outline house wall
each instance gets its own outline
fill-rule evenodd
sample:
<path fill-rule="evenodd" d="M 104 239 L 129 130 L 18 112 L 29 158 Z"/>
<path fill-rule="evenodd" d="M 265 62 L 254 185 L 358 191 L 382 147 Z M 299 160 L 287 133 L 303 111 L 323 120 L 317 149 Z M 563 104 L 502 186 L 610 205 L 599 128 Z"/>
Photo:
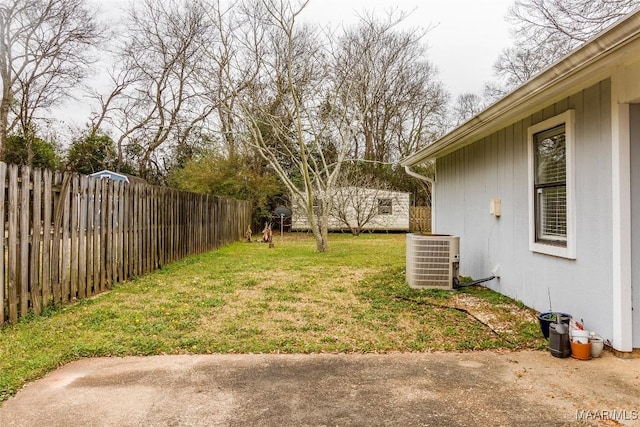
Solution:
<path fill-rule="evenodd" d="M 461 274 L 478 278 L 488 277 L 498 265 L 500 279 L 485 283 L 488 287 L 518 300 L 539 311 L 563 311 L 585 321 L 587 327 L 610 339 L 612 334 L 612 280 L 611 143 L 611 81 L 607 79 L 551 105 L 546 106 L 525 119 L 512 124 L 489 136 L 437 160 L 436 204 L 434 232 L 460 235 Z M 571 260 L 529 251 L 528 171 L 527 127 L 564 112 L 569 109 L 575 109 L 576 241 L 576 260 Z M 502 215 L 498 218 L 489 214 L 489 205 L 492 198 L 501 198 Z"/>
<path fill-rule="evenodd" d="M 408 231 L 410 226 L 410 197 L 409 193 L 381 190 L 370 190 L 362 188 L 362 193 L 365 200 L 370 203 L 373 209 L 377 209 L 377 200 L 380 198 L 388 198 L 392 200 L 392 215 L 376 215 L 364 226 L 364 230 L 391 231 Z M 309 222 L 304 208 L 294 201 L 292 204 L 292 230 L 310 230 Z M 329 221 L 329 229 L 333 231 L 346 230 L 347 228 L 345 224 L 336 218 L 330 216 Z"/>
<path fill-rule="evenodd" d="M 632 223 L 631 227 L 632 245 L 631 253 L 632 265 L 632 301 L 634 310 L 632 312 L 633 320 L 632 341 L 635 348 L 640 348 L 640 104 L 632 104 L 630 107 L 630 123 L 631 127 L 630 131 L 631 165 L 631 211 Z"/>

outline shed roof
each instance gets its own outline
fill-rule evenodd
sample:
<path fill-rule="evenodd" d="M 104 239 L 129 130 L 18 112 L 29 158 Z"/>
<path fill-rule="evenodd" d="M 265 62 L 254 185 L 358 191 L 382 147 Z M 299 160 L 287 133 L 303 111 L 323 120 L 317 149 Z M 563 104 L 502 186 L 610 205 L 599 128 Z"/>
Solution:
<path fill-rule="evenodd" d="M 533 111 L 571 95 L 582 88 L 588 87 L 610 76 L 615 67 L 640 59 L 640 9 L 635 10 L 620 21 L 552 65 L 519 87 L 440 139 L 401 161 L 401 166 L 411 166 L 446 155 L 489 135 L 529 115 Z"/>
<path fill-rule="evenodd" d="M 125 173 L 117 172 L 105 169 L 94 173 L 90 174 L 91 177 L 100 177 L 109 178 L 113 180 L 121 181 L 126 182 L 132 184 L 149 184 L 145 179 Z"/>
<path fill-rule="evenodd" d="M 97 177 L 108 178 L 119 181 L 123 181 L 129 183 L 129 181 L 128 177 L 124 174 L 108 170 L 105 169 L 94 173 L 90 174 L 91 177 Z"/>

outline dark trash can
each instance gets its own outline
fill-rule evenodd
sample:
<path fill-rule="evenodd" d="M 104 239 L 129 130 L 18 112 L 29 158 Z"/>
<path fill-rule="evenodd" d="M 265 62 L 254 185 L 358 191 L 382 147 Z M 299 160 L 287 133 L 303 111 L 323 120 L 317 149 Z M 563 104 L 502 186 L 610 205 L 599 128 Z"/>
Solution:
<path fill-rule="evenodd" d="M 551 323 L 549 327 L 549 351 L 554 357 L 565 358 L 571 356 L 571 346 L 569 336 L 569 326 L 562 323 Z"/>

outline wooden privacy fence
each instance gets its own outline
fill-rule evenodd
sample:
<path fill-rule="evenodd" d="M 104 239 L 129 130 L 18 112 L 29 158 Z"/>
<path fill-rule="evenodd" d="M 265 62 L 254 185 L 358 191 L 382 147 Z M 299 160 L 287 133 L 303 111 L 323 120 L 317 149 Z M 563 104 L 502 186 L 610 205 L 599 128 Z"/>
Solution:
<path fill-rule="evenodd" d="M 142 184 L 134 184 L 67 173 L 60 173 L 0 163 L 0 182 L 4 185 L 0 195 L 0 217 L 4 225 L 4 232 L 0 237 L 0 245 L 4 250 L 4 256 L 0 258 L 0 326 L 7 322 L 14 323 L 29 312 L 40 314 L 44 307 L 88 297 L 104 292 L 114 283 L 147 273 L 186 256 L 217 248 L 242 237 L 251 219 L 250 202 L 226 199 Z"/>
<path fill-rule="evenodd" d="M 412 206 L 410 209 L 410 230 L 420 232 L 431 232 L 431 206 Z"/>

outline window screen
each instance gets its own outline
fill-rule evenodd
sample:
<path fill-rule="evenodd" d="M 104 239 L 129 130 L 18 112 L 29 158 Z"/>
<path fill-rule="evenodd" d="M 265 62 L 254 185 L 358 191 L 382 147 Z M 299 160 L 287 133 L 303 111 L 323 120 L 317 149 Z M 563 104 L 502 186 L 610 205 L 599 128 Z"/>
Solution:
<path fill-rule="evenodd" d="M 392 213 L 392 199 L 388 199 L 384 198 L 386 199 L 378 199 L 378 214 L 381 215 L 391 215 Z"/>
<path fill-rule="evenodd" d="M 565 124 L 533 135 L 535 162 L 535 181 L 534 185 L 535 197 L 536 231 L 536 241 L 566 246 L 567 236 L 567 203 L 566 180 L 566 138 Z"/>

